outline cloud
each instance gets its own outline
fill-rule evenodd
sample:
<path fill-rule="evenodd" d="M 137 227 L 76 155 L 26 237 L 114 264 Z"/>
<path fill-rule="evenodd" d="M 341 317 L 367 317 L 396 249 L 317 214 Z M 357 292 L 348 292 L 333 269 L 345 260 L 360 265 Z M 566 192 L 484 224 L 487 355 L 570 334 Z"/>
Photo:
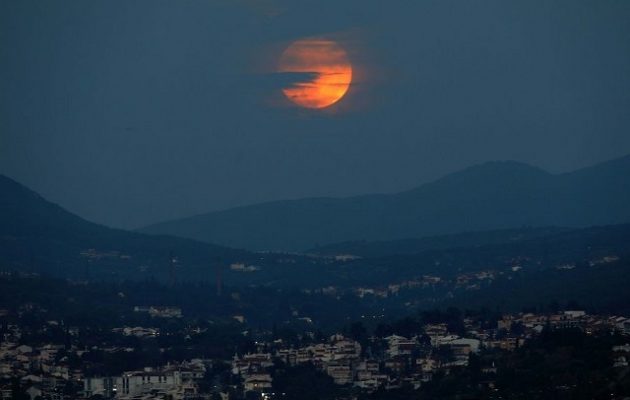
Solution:
<path fill-rule="evenodd" d="M 268 74 L 268 78 L 272 83 L 275 88 L 285 88 L 294 87 L 300 85 L 313 83 L 313 82 L 322 75 L 318 72 L 277 72 L 275 73 Z"/>

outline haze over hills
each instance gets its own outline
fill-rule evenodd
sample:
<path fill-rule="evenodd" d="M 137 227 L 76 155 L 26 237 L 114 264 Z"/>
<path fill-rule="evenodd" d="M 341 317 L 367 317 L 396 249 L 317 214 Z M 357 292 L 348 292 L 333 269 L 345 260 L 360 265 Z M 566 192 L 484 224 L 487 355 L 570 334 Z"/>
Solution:
<path fill-rule="evenodd" d="M 628 239 L 630 224 L 576 229 L 548 227 L 476 232 L 414 240 L 375 243 L 341 244 L 320 251 L 324 256 L 307 256 L 288 254 L 247 252 L 177 237 L 149 235 L 108 228 L 86 221 L 47 201 L 32 191 L 8 178 L 0 176 L 0 270 L 13 270 L 59 276 L 66 278 L 110 281 L 115 280 L 159 280 L 168 282 L 170 278 L 169 259 L 171 251 L 178 259 L 175 267 L 178 281 L 204 281 L 214 283 L 217 263 L 222 266 L 224 284 L 233 287 L 290 288 L 320 288 L 333 286 L 350 290 L 361 285 L 376 286 L 421 278 L 429 273 L 452 281 L 457 275 L 490 269 L 509 273 L 515 262 L 527 272 L 522 279 L 541 279 L 548 282 L 547 298 L 555 298 L 559 290 L 571 282 L 571 287 L 589 291 L 594 298 L 612 288 L 625 287 L 627 280 Z M 491 305 L 495 290 L 512 287 L 512 281 L 499 280 L 504 283 L 489 287 L 476 297 Z M 348 259 L 325 256 L 337 252 L 356 252 L 365 258 Z M 622 304 L 626 297 L 614 294 L 606 303 Z M 556 267 L 564 265 L 577 266 L 560 275 Z M 614 260 L 603 264 L 606 268 L 589 268 L 591 264 L 598 266 L 601 260 Z M 575 289 L 561 298 L 575 298 Z M 593 285 L 595 281 L 601 283 L 596 292 Z M 447 285 L 444 289 L 444 295 L 453 288 Z M 243 268 L 227 268 L 230 263 Z"/>
<path fill-rule="evenodd" d="M 139 230 L 146 233 L 168 234 L 252 250 L 274 250 L 299 251 L 327 244 L 347 241 L 404 239 L 471 231 L 506 229 L 524 226 L 553 226 L 580 227 L 630 222 L 630 155 L 565 174 L 551 174 L 538 168 L 515 162 L 491 162 L 471 167 L 408 191 L 389 195 L 381 194 L 339 198 L 308 198 L 297 200 L 272 202 L 236 208 L 155 224 Z"/>

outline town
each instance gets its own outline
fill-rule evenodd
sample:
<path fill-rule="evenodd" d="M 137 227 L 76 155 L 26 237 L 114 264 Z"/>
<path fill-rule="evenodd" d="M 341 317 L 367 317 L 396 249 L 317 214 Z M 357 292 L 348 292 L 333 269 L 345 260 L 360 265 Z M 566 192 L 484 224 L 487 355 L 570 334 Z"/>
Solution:
<path fill-rule="evenodd" d="M 577 331 L 589 337 L 613 336 L 617 339 L 610 348 L 609 368 L 627 370 L 630 356 L 630 319 L 622 316 L 592 315 L 580 310 L 566 310 L 553 313 L 518 313 L 489 318 L 482 315 L 465 315 L 458 310 L 425 312 L 420 318 L 407 318 L 378 326 L 370 333 L 361 321 L 352 323 L 340 332 L 329 335 L 307 330 L 289 335 L 275 330 L 257 330 L 236 319 L 233 323 L 243 341 L 230 348 L 233 343 L 223 343 L 214 335 L 215 345 L 221 347 L 222 357 L 210 357 L 205 345 L 196 346 L 200 338 L 218 327 L 185 319 L 178 307 L 136 307 L 133 312 L 147 315 L 153 326 L 118 326 L 105 332 L 89 326 L 68 326 L 63 320 L 47 319 L 46 310 L 25 303 L 15 314 L 10 310 L 0 310 L 0 359 L 0 399 L 88 399 L 105 398 L 128 399 L 259 399 L 292 398 L 283 388 L 283 376 L 301 367 L 328 378 L 331 385 L 340 389 L 344 398 L 355 399 L 377 391 L 418 390 L 431 383 L 434 379 L 456 373 L 474 363 L 484 376 L 483 385 L 486 390 L 496 390 L 495 378 L 503 357 L 527 346 L 529 342 L 550 331 Z M 174 351 L 179 347 L 189 351 Z"/>

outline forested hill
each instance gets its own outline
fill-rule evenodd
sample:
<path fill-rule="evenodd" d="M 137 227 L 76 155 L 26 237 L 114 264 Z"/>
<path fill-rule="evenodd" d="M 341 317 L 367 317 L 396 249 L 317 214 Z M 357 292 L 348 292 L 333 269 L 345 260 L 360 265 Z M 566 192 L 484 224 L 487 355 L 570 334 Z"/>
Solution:
<path fill-rule="evenodd" d="M 94 277 L 167 277 L 170 273 L 170 256 L 174 257 L 182 279 L 193 269 L 208 269 L 210 276 L 214 276 L 213 264 L 252 259 L 256 256 L 247 252 L 176 237 L 154 236 L 110 228 L 87 221 L 46 200 L 36 193 L 8 177 L 0 175 L 0 268 L 51 274 L 77 278 L 90 274 Z"/>

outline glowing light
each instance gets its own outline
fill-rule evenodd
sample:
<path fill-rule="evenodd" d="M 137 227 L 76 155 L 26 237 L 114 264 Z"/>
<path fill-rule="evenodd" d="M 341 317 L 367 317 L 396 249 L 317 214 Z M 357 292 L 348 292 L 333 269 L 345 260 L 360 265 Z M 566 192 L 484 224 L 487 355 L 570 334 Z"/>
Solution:
<path fill-rule="evenodd" d="M 299 106 L 317 109 L 327 107 L 339 101 L 347 92 L 352 80 L 352 68 L 346 52 L 340 45 L 333 41 L 321 39 L 304 39 L 292 43 L 282 54 L 278 68 L 279 72 L 284 72 L 312 74 L 310 80 L 294 82 L 291 86 L 283 88 L 285 96 Z"/>

